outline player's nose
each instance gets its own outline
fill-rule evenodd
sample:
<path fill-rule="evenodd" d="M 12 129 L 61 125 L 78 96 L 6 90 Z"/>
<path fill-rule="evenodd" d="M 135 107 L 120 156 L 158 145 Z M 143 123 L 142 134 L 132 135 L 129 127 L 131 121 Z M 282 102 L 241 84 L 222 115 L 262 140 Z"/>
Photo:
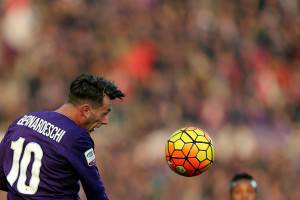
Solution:
<path fill-rule="evenodd" d="M 105 116 L 101 121 L 102 126 L 103 125 L 107 125 L 109 123 L 109 119 L 108 116 Z"/>

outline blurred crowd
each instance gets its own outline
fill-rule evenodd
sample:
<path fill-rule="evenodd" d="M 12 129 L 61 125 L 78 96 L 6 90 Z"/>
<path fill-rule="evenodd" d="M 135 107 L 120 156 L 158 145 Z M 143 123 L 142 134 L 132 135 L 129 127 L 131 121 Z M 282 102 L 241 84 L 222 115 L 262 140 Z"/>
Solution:
<path fill-rule="evenodd" d="M 155 0 L 5 0 L 1 2 L 0 21 L 1 26 L 0 39 L 0 131 L 4 132 L 9 123 L 16 117 L 30 111 L 55 109 L 65 101 L 70 81 L 81 72 L 88 72 L 104 76 L 113 80 L 127 95 L 126 99 L 115 103 L 109 126 L 102 128 L 95 133 L 97 161 L 111 199 L 215 200 L 228 199 L 229 189 L 228 182 L 234 173 L 240 171 L 248 171 L 257 179 L 260 194 L 263 200 L 293 200 L 300 199 L 299 185 L 300 175 L 300 88 L 300 3 L 296 0 Z M 164 145 L 170 133 L 184 126 L 197 126 L 207 130 L 215 143 L 216 149 L 216 161 L 211 169 L 198 177 L 190 178 L 180 177 L 169 170 L 164 158 Z"/>

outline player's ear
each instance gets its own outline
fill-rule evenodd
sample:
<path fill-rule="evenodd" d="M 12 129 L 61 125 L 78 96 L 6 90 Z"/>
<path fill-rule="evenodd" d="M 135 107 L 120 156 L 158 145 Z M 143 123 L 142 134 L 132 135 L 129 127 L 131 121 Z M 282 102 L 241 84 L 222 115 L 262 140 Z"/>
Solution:
<path fill-rule="evenodd" d="M 80 112 L 82 117 L 85 118 L 89 118 L 91 113 L 90 110 L 91 112 L 91 106 L 89 104 L 85 103 L 80 105 L 79 106 L 78 108 Z"/>

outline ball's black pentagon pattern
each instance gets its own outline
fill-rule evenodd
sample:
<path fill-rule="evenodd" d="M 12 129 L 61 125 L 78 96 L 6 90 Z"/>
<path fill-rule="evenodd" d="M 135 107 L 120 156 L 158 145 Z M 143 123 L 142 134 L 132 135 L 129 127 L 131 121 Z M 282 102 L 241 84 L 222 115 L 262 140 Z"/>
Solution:
<path fill-rule="evenodd" d="M 187 127 L 174 132 L 171 136 L 167 143 L 166 148 L 166 158 L 171 169 L 177 173 L 181 175 L 188 176 L 194 176 L 200 174 L 209 168 L 212 163 L 213 163 L 215 155 L 214 154 L 214 147 L 211 139 L 208 134 L 200 129 L 193 127 Z"/>

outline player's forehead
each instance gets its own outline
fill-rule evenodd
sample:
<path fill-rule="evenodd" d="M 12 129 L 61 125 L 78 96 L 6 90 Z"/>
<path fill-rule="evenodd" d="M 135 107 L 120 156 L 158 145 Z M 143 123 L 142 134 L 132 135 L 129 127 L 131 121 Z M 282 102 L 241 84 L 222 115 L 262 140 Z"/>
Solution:
<path fill-rule="evenodd" d="M 237 181 L 235 187 L 232 189 L 243 189 L 243 188 L 247 189 L 251 189 L 255 190 L 254 189 L 251 184 L 249 180 L 246 180 L 245 179 Z"/>

